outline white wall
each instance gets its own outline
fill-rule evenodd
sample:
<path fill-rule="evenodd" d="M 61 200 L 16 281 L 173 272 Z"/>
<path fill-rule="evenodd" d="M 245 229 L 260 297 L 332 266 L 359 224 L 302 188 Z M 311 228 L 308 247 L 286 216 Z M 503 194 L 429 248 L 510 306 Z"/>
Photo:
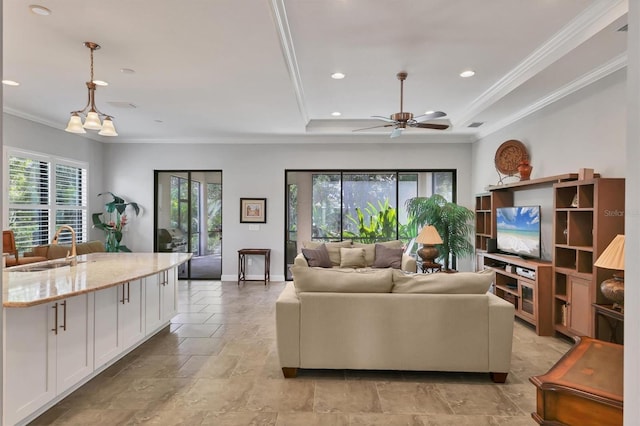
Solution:
<path fill-rule="evenodd" d="M 237 278 L 237 250 L 244 248 L 270 248 L 272 252 L 272 279 L 284 280 L 285 169 L 458 169 L 458 201 L 470 208 L 474 207 L 470 190 L 471 148 L 469 144 L 433 144 L 403 143 L 383 137 L 373 139 L 378 143 L 364 144 L 352 144 L 347 137 L 342 144 L 333 136 L 329 143 L 281 144 L 212 144 L 109 144 L 105 145 L 105 188 L 144 206 L 147 212 L 136 219 L 125 238 L 127 246 L 136 251 L 151 251 L 153 247 L 153 173 L 155 169 L 223 170 L 223 280 L 232 280 Z M 239 224 L 239 201 L 240 197 L 267 197 L 267 224 L 260 224 L 259 231 L 248 231 L 248 224 Z M 250 275 L 259 276 L 259 262 L 249 271 Z M 460 269 L 471 270 L 471 258 L 467 264 L 461 263 Z"/>
<path fill-rule="evenodd" d="M 72 160 L 87 162 L 89 166 L 88 206 L 89 220 L 91 213 L 102 211 L 104 203 L 111 200 L 99 198 L 96 195 L 107 190 L 103 185 L 103 144 L 95 141 L 52 128 L 8 114 L 3 114 L 3 146 L 53 155 Z M 90 239 L 105 239 L 101 231 L 89 229 Z M 3 192 L 7 190 L 8 181 L 3 181 Z"/>
<path fill-rule="evenodd" d="M 625 177 L 626 165 L 623 159 L 626 148 L 626 70 L 621 70 L 580 91 L 573 94 L 532 115 L 474 143 L 472 150 L 472 193 L 482 193 L 487 185 L 497 185 L 498 177 L 494 164 L 495 153 L 500 145 L 507 140 L 516 139 L 524 143 L 530 156 L 533 168 L 531 179 L 567 173 L 577 173 L 580 168 L 592 168 L 604 177 Z M 552 186 L 514 192 L 514 205 L 541 205 L 542 257 L 547 260 L 552 260 L 551 250 L 553 213 L 553 201 Z M 506 178 L 504 182 L 512 182 L 518 178 Z"/>
<path fill-rule="evenodd" d="M 626 235 L 625 248 L 626 264 L 625 279 L 625 311 L 624 390 L 624 425 L 628 426 L 637 425 L 640 418 L 640 383 L 637 379 L 640 375 L 640 365 L 637 361 L 640 354 L 640 286 L 638 277 L 640 273 L 640 265 L 637 260 L 640 255 L 640 195 L 638 189 L 640 182 L 640 172 L 637 167 L 640 157 L 640 1 L 630 1 L 628 19 L 629 28 L 628 39 L 628 70 L 627 103 L 628 107 L 627 122 L 628 135 L 627 140 L 626 161 L 628 172 L 626 183 L 626 208 L 627 214 L 625 224 Z"/>

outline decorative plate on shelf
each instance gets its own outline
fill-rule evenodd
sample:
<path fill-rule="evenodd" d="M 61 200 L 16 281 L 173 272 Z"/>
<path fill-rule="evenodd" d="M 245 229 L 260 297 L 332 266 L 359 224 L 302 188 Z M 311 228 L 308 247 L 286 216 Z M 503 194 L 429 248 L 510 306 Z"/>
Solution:
<path fill-rule="evenodd" d="M 518 166 L 521 161 L 529 158 L 526 148 L 523 143 L 517 140 L 508 140 L 500 145 L 495 154 L 495 165 L 497 170 L 501 173 L 509 175 L 515 174 L 518 170 Z"/>

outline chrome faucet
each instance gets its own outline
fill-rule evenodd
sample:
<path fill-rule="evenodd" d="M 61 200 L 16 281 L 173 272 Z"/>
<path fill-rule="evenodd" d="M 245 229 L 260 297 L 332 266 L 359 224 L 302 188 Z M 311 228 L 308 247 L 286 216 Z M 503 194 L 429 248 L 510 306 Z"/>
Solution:
<path fill-rule="evenodd" d="M 65 259 L 70 261 L 70 266 L 76 266 L 77 264 L 76 236 L 75 230 L 71 226 L 67 225 L 62 225 L 56 232 L 52 241 L 52 244 L 58 245 L 58 238 L 61 232 L 66 229 L 72 233 L 72 239 L 71 243 L 72 245 L 71 249 L 71 253 L 67 252 L 67 255 Z"/>

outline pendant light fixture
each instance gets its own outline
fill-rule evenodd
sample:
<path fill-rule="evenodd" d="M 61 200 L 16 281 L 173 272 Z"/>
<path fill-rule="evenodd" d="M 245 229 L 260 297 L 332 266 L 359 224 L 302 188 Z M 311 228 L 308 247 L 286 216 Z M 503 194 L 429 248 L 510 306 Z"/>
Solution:
<path fill-rule="evenodd" d="M 100 112 L 95 105 L 95 97 L 96 85 L 94 81 L 94 77 L 93 54 L 95 50 L 100 49 L 100 45 L 93 42 L 85 42 L 84 45 L 90 49 L 90 79 L 86 84 L 88 91 L 88 101 L 86 106 L 81 110 L 71 112 L 71 116 L 65 131 L 73 133 L 86 133 L 85 129 L 95 130 L 99 130 L 99 135 L 104 136 L 118 136 L 115 129 L 112 119 L 113 117 Z M 85 118 L 84 125 L 82 121 L 83 116 Z M 103 122 L 100 121 L 102 116 Z"/>

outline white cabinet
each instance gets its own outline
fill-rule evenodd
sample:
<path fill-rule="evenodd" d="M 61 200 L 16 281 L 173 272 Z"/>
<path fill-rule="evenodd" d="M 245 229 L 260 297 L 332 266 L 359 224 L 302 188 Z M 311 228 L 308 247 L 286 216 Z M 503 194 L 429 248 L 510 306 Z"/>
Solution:
<path fill-rule="evenodd" d="M 119 296 L 119 304 L 118 327 L 122 337 L 122 347 L 124 350 L 128 349 L 141 341 L 145 335 L 145 327 L 143 313 L 143 294 L 142 280 L 137 280 L 118 286 Z"/>
<path fill-rule="evenodd" d="M 5 333 L 4 338 L 5 347 L 4 366 L 4 424 L 14 424 L 24 418 L 93 372 L 93 325 L 92 321 L 93 299 L 89 294 L 84 294 L 55 302 L 26 308 L 4 308 Z"/>
<path fill-rule="evenodd" d="M 160 328 L 167 324 L 177 313 L 177 292 L 176 279 L 177 270 L 174 268 L 145 278 L 145 323 L 147 335 L 155 332 Z"/>
<path fill-rule="evenodd" d="M 145 283 L 144 287 L 145 309 L 145 327 L 147 335 L 153 333 L 163 325 L 161 298 L 161 293 L 160 274 L 155 274 L 144 278 Z"/>
<path fill-rule="evenodd" d="M 178 270 L 174 268 L 160 273 L 161 285 L 162 314 L 164 321 L 170 321 L 177 313 L 177 288 L 176 283 L 177 279 L 176 274 Z"/>
<path fill-rule="evenodd" d="M 95 292 L 95 368 L 98 369 L 130 347 L 141 341 L 144 336 L 144 327 L 142 289 L 142 280 L 137 280 Z"/>

